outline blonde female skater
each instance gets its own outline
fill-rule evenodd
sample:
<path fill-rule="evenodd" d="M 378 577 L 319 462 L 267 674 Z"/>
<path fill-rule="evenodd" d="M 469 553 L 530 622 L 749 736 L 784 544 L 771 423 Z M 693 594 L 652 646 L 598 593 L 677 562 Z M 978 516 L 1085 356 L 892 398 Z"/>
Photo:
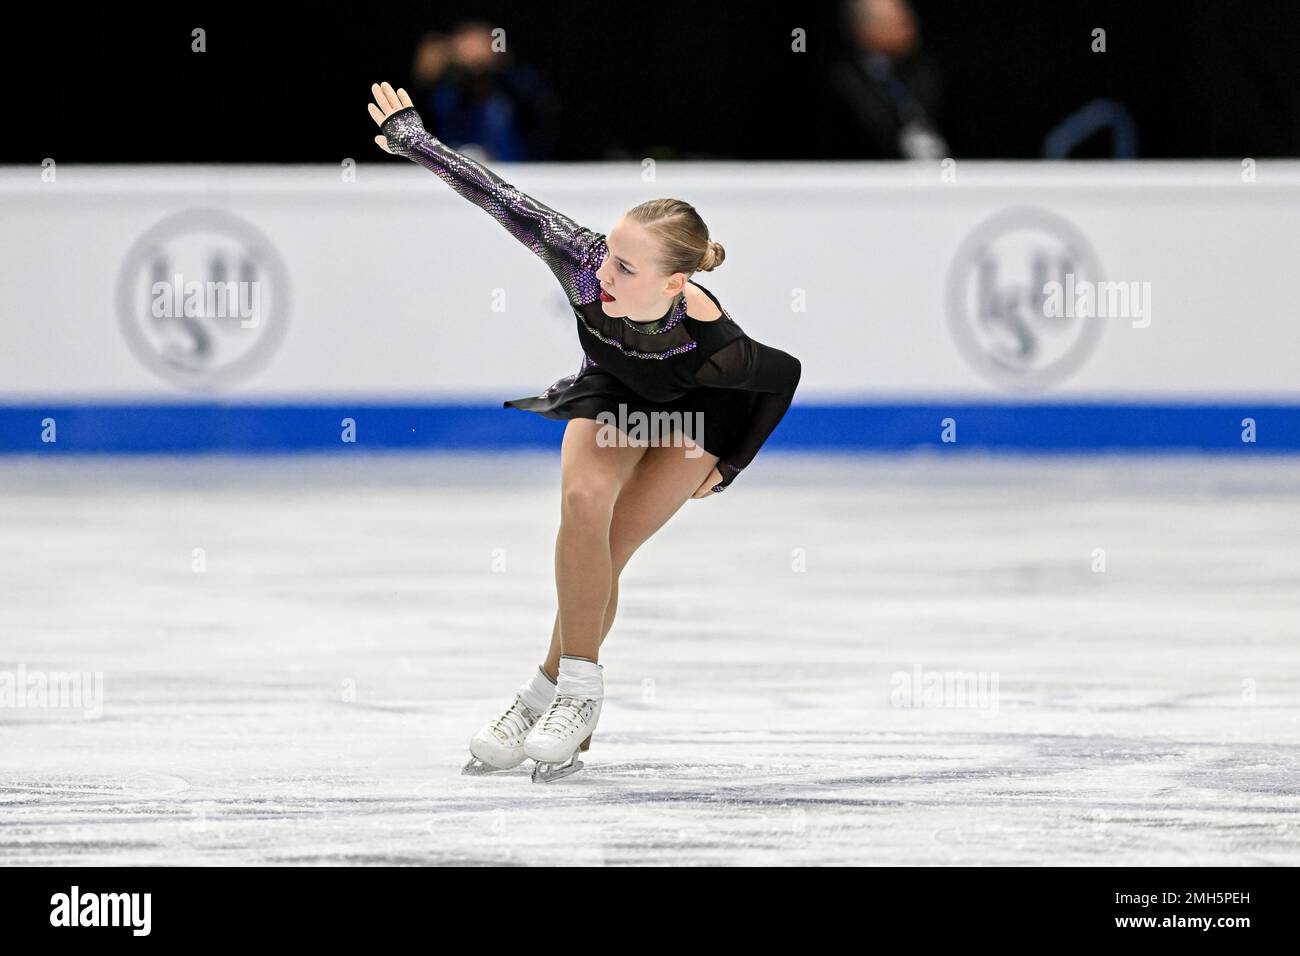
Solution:
<path fill-rule="evenodd" d="M 633 553 L 689 500 L 723 491 L 752 459 L 788 409 L 802 372 L 798 359 L 749 338 L 711 292 L 690 280 L 692 274 L 717 268 L 725 256 L 692 206 L 677 199 L 653 199 L 628 210 L 607 235 L 582 227 L 507 183 L 480 164 L 428 134 L 405 91 L 374 84 L 369 113 L 383 132 L 374 139 L 384 150 L 421 164 L 492 216 L 548 266 L 562 285 L 574 311 L 583 357 L 580 369 L 534 396 L 503 402 L 508 406 L 567 421 L 561 449 L 561 519 L 555 554 L 558 606 L 547 659 L 519 689 L 512 704 L 471 738 L 467 774 L 509 769 L 532 757 L 534 782 L 552 781 L 582 768 L 577 753 L 588 748 L 601 711 L 605 687 L 598 653 L 616 613 L 619 577 Z M 683 433 L 658 443 L 630 439 L 623 424 L 638 418 L 672 423 Z"/>

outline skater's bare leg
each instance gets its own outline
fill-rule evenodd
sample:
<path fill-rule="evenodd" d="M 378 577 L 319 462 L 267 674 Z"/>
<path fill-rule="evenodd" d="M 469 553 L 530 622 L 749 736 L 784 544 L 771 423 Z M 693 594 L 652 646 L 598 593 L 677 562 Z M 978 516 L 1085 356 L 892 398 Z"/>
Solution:
<path fill-rule="evenodd" d="M 559 609 L 561 653 L 597 661 L 606 609 L 610 598 L 612 573 L 610 531 L 616 499 L 649 449 L 646 445 L 599 444 L 597 438 L 604 426 L 593 419 L 570 419 L 565 431 L 561 453 L 562 487 L 561 522 L 555 549 L 556 584 Z M 553 662 L 548 659 L 547 674 L 558 673 L 558 654 Z"/>
<path fill-rule="evenodd" d="M 633 554 L 675 514 L 709 476 L 719 459 L 701 448 L 697 457 L 688 456 L 684 447 L 660 446 L 649 449 L 622 490 L 615 506 L 610 529 L 610 546 L 612 573 L 615 584 L 607 615 L 609 624 L 602 636 L 609 631 L 616 607 L 617 581 Z"/>
<path fill-rule="evenodd" d="M 602 643 L 612 627 L 617 609 L 620 576 L 633 554 L 679 510 L 711 472 L 718 460 L 717 456 L 705 452 L 694 458 L 688 457 L 682 447 L 660 446 L 649 448 L 622 489 L 614 505 L 609 534 L 610 588 L 600 633 Z M 550 647 L 543 668 L 550 677 L 558 679 L 559 658 L 562 652 L 560 615 L 557 611 Z"/>
<path fill-rule="evenodd" d="M 558 681 L 559 661 L 561 650 L 560 613 L 557 609 L 554 621 L 550 645 L 547 656 L 542 665 L 543 669 L 552 680 Z M 601 630 L 601 640 L 602 644 L 612 626 L 617 606 L 618 584 L 619 580 L 618 573 L 613 573 L 611 580 L 611 592 Z"/>

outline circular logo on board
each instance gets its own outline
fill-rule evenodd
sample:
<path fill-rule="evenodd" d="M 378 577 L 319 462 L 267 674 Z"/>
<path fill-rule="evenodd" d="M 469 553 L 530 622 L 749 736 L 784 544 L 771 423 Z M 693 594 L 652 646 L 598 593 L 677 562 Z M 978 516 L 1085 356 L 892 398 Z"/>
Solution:
<path fill-rule="evenodd" d="M 967 361 L 991 382 L 1013 391 L 1040 391 L 1065 380 L 1085 362 L 1094 350 L 1101 332 L 1101 319 L 1050 307 L 1051 284 L 1073 289 L 1076 283 L 1101 281 L 1099 258 L 1078 229 L 1057 214 L 1034 208 L 1015 208 L 999 213 L 977 226 L 958 248 L 950 268 L 947 285 L 947 307 L 950 332 Z"/>
<path fill-rule="evenodd" d="M 229 386 L 250 376 L 269 362 L 287 331 L 289 300 L 288 270 L 269 239 L 247 221 L 221 210 L 198 209 L 180 212 L 157 223 L 138 238 L 125 255 L 115 291 L 121 332 L 133 353 L 148 368 L 175 385 L 201 392 Z"/>

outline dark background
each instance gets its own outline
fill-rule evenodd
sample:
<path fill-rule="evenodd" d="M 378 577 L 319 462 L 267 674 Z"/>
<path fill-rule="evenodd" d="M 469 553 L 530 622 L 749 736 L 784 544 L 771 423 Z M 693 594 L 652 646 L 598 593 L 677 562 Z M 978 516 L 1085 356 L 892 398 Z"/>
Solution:
<path fill-rule="evenodd" d="M 554 126 L 558 160 L 658 157 L 741 159 L 860 158 L 852 133 L 818 76 L 842 47 L 836 3 L 661 2 L 649 4 L 588 0 L 466 2 L 323 5 L 288 13 L 270 5 L 192 4 L 179 8 L 45 9 L 36 23 L 4 29 L 3 56 L 8 122 L 0 163 L 38 163 L 46 156 L 69 162 L 337 162 L 344 157 L 383 162 L 366 106 L 372 81 L 406 84 L 414 41 L 424 30 L 447 30 L 462 18 L 479 15 L 505 28 L 514 56 L 544 72 L 562 105 Z M 926 49 L 939 63 L 944 99 L 937 120 L 956 158 L 1038 158 L 1048 130 L 1095 96 L 1125 104 L 1137 121 L 1139 155 L 1143 158 L 1300 156 L 1300 4 L 1292 2 L 1102 2 L 913 0 Z M 207 29 L 208 53 L 190 53 L 190 29 Z M 790 52 L 792 28 L 808 30 L 808 53 Z M 1106 28 L 1108 53 L 1090 53 L 1092 28 Z M 1089 143 L 1080 155 L 1106 155 L 1106 142 Z"/>

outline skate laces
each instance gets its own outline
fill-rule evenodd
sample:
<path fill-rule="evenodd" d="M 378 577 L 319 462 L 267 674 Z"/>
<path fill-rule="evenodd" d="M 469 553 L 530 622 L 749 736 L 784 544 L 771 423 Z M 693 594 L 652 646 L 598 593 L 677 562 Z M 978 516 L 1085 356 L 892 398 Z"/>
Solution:
<path fill-rule="evenodd" d="M 504 740 L 525 733 L 532 725 L 534 721 L 530 719 L 531 712 L 518 696 L 503 715 L 497 719 L 493 726 L 493 731 Z"/>
<path fill-rule="evenodd" d="M 591 711 L 593 703 L 591 700 L 566 695 L 556 697 L 542 719 L 539 732 L 554 734 L 561 737 L 566 736 L 585 723 L 586 715 Z"/>

